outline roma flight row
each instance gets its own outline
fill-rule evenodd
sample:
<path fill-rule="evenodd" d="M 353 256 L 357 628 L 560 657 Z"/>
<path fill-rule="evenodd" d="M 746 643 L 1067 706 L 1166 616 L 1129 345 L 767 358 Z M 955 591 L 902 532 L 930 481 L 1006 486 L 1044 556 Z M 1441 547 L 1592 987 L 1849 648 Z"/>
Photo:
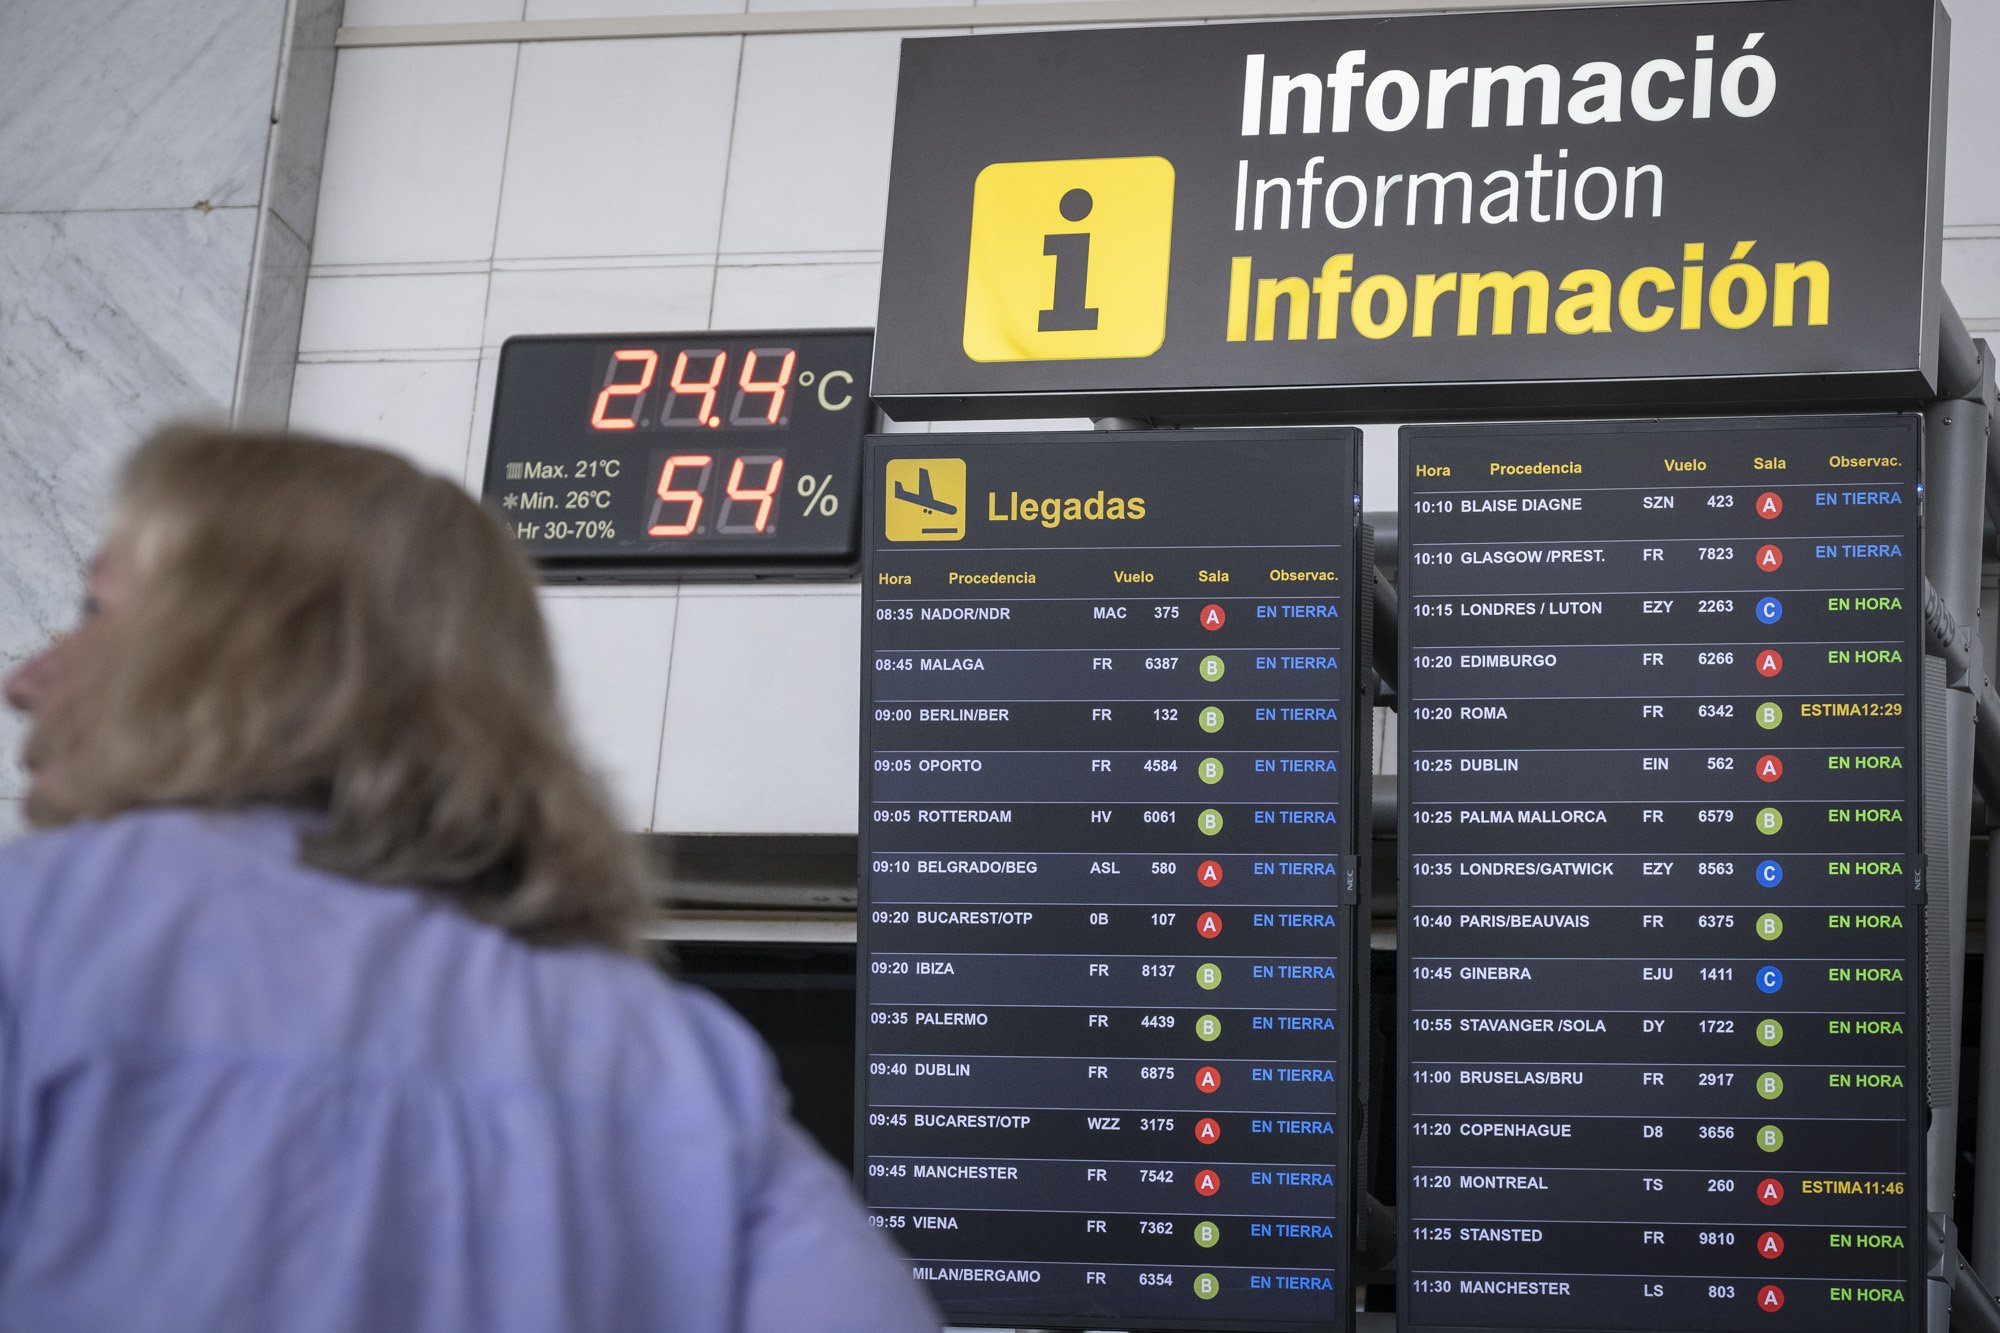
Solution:
<path fill-rule="evenodd" d="M 873 437 L 867 445 L 856 1166 L 867 1205 L 955 1324 L 998 1327 L 1293 1330 L 1351 1328 L 1367 1107 L 1395 1116 L 1401 1328 L 1427 1330 L 1907 1330 L 1920 1322 L 1923 960 L 1920 417 L 1843 415 L 1406 427 L 1399 452 L 1395 770 L 1400 778 L 1398 1011 L 1367 1013 L 1376 560 L 1360 510 L 1359 432 L 1332 428 Z M 1394 1087 L 1369 1092 L 1370 1025 L 1395 1032 Z"/>

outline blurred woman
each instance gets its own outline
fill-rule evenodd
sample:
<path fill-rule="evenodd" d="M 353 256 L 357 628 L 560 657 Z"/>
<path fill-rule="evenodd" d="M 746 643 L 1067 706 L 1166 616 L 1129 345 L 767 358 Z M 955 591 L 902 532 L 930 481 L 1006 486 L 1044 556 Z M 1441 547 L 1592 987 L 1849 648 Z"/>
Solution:
<path fill-rule="evenodd" d="M 565 739 L 531 571 L 499 523 L 455 486 L 372 449 L 178 428 L 148 441 L 131 459 L 77 628 L 6 678 L 7 701 L 27 716 L 28 819 L 46 831 L 0 848 L 0 1327 L 41 1330 L 521 1330 L 936 1330 L 937 1320 L 836 1170 L 790 1121 L 767 1054 L 747 1028 L 708 996 L 667 982 L 633 950 L 644 902 L 635 854 Z"/>

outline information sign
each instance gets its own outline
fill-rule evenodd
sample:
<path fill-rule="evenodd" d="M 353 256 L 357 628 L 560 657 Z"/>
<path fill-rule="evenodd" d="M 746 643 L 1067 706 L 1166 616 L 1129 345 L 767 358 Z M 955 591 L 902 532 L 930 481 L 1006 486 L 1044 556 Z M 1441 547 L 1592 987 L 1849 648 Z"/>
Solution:
<path fill-rule="evenodd" d="M 1403 1323 L 1413 1329 L 1893 1330 L 1921 1325 L 1922 1189 L 1919 418 L 1868 416 L 1405 428 L 1402 452 L 1402 686 Z"/>
<path fill-rule="evenodd" d="M 1869 406 L 1926 398 L 1936 383 L 1943 211 L 1943 113 L 1949 19 L 1928 0 L 1751 0 L 1733 3 L 1599 5 L 929 38 L 904 43 L 886 221 L 874 393 L 895 416 L 1128 415 L 1187 421 L 1264 414 L 1367 420 L 1544 411 L 1555 384 L 1566 413 L 1735 405 Z"/>
<path fill-rule="evenodd" d="M 1349 1326 L 1356 813 L 1369 760 L 1357 737 L 1357 626 L 1367 624 L 1368 591 L 1356 581 L 1356 432 L 1324 430 L 873 438 L 864 467 L 872 529 L 866 560 L 857 1168 L 868 1206 L 954 1322 L 1069 1328 L 1343 1329 Z"/>

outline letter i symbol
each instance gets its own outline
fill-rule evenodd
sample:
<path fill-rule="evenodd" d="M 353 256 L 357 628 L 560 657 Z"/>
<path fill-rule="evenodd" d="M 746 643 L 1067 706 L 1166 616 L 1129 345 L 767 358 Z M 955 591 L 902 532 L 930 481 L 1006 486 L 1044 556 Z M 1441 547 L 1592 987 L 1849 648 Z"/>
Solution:
<path fill-rule="evenodd" d="M 1098 326 L 1098 309 L 1085 305 L 1091 236 L 1088 232 L 1045 234 L 1044 254 L 1057 260 L 1052 307 L 1038 312 L 1038 330 L 1042 332 L 1095 330 Z M 1063 195 L 1058 205 L 1061 215 L 1069 222 L 1080 223 L 1090 215 L 1094 202 L 1089 192 L 1081 188 L 1073 188 Z"/>

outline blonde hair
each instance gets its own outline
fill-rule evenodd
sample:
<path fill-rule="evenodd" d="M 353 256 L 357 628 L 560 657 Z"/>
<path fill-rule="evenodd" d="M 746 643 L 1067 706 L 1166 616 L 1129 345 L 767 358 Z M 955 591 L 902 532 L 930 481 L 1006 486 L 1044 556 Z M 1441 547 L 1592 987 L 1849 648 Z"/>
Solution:
<path fill-rule="evenodd" d="M 645 905 L 638 855 L 566 739 L 532 570 L 498 520 L 456 486 L 378 450 L 318 440 L 178 427 L 156 434 L 129 459 L 107 550 L 129 561 L 129 589 L 101 625 L 106 639 L 36 720 L 36 746 L 61 764 L 62 809 L 36 811 L 39 823 L 108 815 L 149 804 L 226 808 L 269 802 L 318 812 L 300 839 L 305 862 L 362 881 L 420 886 L 531 942 L 629 946 Z"/>

